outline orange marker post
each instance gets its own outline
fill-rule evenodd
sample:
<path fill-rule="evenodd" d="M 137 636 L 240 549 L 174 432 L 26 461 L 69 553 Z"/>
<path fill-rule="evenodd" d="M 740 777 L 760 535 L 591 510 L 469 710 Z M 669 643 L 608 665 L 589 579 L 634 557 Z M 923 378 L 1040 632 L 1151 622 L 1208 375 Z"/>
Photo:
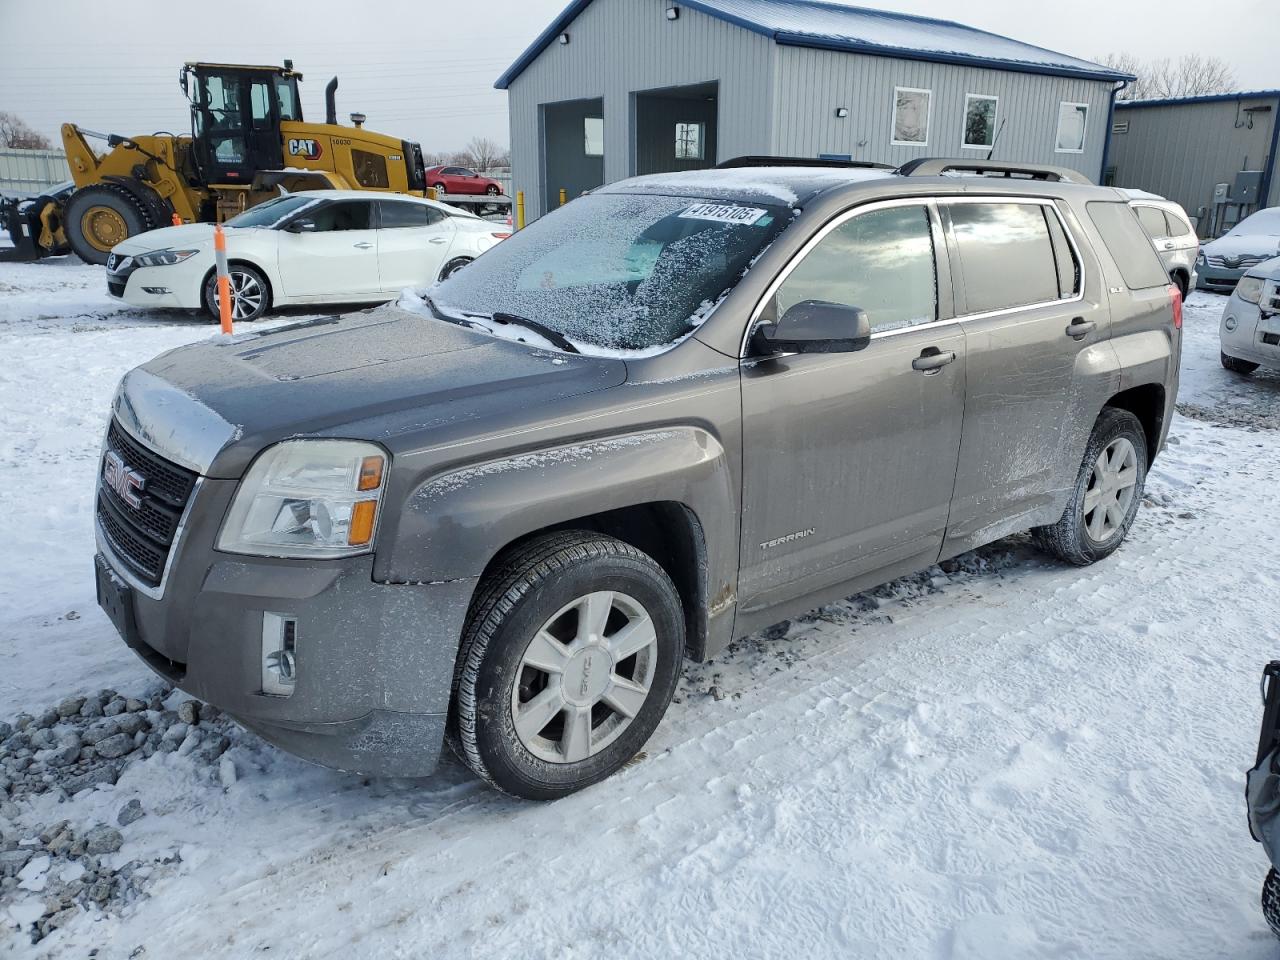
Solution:
<path fill-rule="evenodd" d="M 226 251 L 225 235 L 222 226 L 219 222 L 215 226 L 214 239 L 219 309 L 222 333 L 229 335 L 233 333 L 232 320 L 232 310 L 229 275 Z"/>

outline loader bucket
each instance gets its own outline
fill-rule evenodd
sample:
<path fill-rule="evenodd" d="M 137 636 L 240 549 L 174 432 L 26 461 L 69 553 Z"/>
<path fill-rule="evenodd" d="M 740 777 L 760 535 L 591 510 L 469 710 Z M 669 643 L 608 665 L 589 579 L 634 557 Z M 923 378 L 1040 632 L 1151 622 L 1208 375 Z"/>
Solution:
<path fill-rule="evenodd" d="M 35 241 L 40 228 L 38 217 L 33 217 L 29 211 L 23 211 L 16 200 L 0 199 L 0 229 L 6 230 L 13 247 L 0 246 L 0 262 L 24 262 L 38 260 L 44 252 Z"/>

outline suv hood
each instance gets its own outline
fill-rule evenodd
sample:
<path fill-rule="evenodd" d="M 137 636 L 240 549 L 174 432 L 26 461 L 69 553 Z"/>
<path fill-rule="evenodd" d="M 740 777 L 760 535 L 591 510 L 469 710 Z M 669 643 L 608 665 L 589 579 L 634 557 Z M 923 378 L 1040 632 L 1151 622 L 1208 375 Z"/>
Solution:
<path fill-rule="evenodd" d="M 115 414 L 132 434 L 167 458 L 205 476 L 237 478 L 262 448 L 280 440 L 301 436 L 329 436 L 389 442 L 400 432 L 486 419 L 620 384 L 627 378 L 622 360 L 559 354 L 388 306 L 358 314 L 305 321 L 261 333 L 222 337 L 170 351 L 131 371 L 121 382 L 114 404 Z"/>

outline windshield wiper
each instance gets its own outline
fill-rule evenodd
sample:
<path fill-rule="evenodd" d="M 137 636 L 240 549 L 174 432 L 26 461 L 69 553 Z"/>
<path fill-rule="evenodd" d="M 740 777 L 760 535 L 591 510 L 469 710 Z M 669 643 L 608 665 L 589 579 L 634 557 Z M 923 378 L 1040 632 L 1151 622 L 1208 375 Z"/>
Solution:
<path fill-rule="evenodd" d="M 502 324 L 511 324 L 523 326 L 542 336 L 564 351 L 572 353 L 580 353 L 577 347 L 562 334 L 534 320 L 505 312 L 495 312 L 488 317 L 491 321 Z"/>

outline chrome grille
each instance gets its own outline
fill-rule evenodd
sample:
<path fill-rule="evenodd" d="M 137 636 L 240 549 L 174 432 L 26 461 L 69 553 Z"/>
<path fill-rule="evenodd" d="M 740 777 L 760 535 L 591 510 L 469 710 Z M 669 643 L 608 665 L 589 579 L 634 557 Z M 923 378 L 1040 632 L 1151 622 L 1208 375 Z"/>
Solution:
<path fill-rule="evenodd" d="M 113 420 L 110 425 L 99 475 L 96 516 L 101 531 L 116 555 L 141 580 L 152 588 L 159 585 L 185 509 L 197 482 L 197 475 L 164 459 L 133 439 Z M 129 469 L 141 477 L 142 485 L 133 503 L 102 479 L 108 453 L 115 454 Z"/>
<path fill-rule="evenodd" d="M 1246 255 L 1239 257 L 1206 256 L 1207 262 L 1211 265 L 1231 269 L 1241 269 L 1254 266 L 1268 258 L 1264 256 Z"/>

